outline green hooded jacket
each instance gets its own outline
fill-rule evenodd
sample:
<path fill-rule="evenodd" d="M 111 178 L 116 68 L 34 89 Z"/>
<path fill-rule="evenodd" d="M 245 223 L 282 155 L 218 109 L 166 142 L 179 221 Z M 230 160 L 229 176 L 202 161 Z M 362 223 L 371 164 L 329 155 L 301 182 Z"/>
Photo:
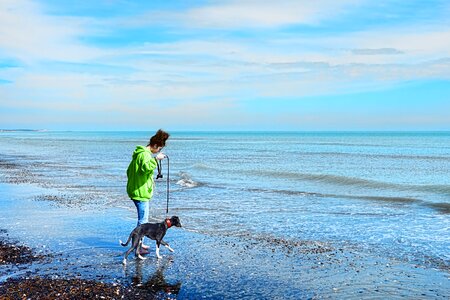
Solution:
<path fill-rule="evenodd" d="M 127 171 L 127 175 L 128 179 L 127 184 L 127 193 L 130 198 L 134 200 L 146 201 L 150 200 L 153 194 L 154 179 L 153 178 L 154 171 L 157 166 L 157 162 L 155 158 L 152 157 L 152 152 L 144 146 L 137 146 L 132 156 L 132 160 L 129 165 Z"/>

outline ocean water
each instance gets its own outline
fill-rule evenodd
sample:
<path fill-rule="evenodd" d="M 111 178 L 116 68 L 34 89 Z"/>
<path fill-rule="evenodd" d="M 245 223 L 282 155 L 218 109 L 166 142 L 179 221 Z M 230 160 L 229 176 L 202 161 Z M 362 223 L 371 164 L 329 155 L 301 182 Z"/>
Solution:
<path fill-rule="evenodd" d="M 426 268 L 433 268 L 449 271 L 450 264 L 450 132 L 172 132 L 164 152 L 170 159 L 169 215 L 176 214 L 183 220 L 186 230 L 207 235 L 243 238 L 257 242 L 271 240 L 291 244 L 297 241 L 318 241 L 331 244 L 335 247 L 350 245 L 361 251 Z M 0 132 L 0 162 L 2 169 L 0 180 L 11 183 L 30 183 L 56 191 L 55 195 L 44 195 L 42 199 L 79 207 L 115 207 L 135 216 L 126 193 L 126 170 L 135 146 L 146 144 L 153 132 Z M 165 216 L 166 198 L 167 160 L 162 162 L 164 178 L 157 181 L 157 191 L 151 204 L 151 217 L 156 220 Z"/>

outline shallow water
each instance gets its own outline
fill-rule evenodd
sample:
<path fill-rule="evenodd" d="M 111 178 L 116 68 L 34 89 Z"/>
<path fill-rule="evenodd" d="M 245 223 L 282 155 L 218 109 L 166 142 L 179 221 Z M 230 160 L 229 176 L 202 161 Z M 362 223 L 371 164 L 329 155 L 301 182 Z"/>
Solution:
<path fill-rule="evenodd" d="M 0 196 L 2 208 L 0 216 L 2 226 L 7 230 L 0 233 L 0 237 L 18 241 L 32 247 L 37 254 L 49 255 L 48 260 L 23 266 L 12 265 L 0 266 L 0 282 L 12 277 L 29 277 L 37 274 L 55 279 L 60 278 L 82 278 L 121 284 L 130 284 L 155 292 L 165 299 L 175 298 L 184 299 L 240 299 L 244 298 L 259 299 L 325 299 L 330 298 L 361 299 L 386 298 L 445 299 L 449 296 L 448 273 L 428 268 L 419 267 L 395 260 L 375 256 L 356 245 L 303 240 L 295 242 L 264 234 L 256 238 L 252 235 L 230 236 L 201 234 L 182 229 L 169 229 L 166 239 L 176 251 L 171 253 L 162 249 L 163 260 L 154 259 L 154 246 L 146 261 L 138 261 L 130 256 L 126 268 L 121 263 L 125 247 L 120 247 L 117 240 L 127 238 L 129 227 L 134 220 L 126 215 L 122 209 L 87 210 L 76 208 L 56 207 L 50 202 L 33 200 L 35 196 L 49 191 L 41 188 L 0 184 Z"/>
<path fill-rule="evenodd" d="M 170 213 L 179 215 L 185 227 L 169 237 L 182 252 L 170 254 L 162 264 L 164 276 L 172 283 L 182 282 L 179 298 L 202 296 L 209 298 L 225 296 L 237 299 L 241 296 L 302 298 L 343 296 L 347 298 L 374 295 L 406 298 L 423 294 L 435 297 L 449 295 L 448 272 L 450 264 L 450 133 L 173 133 L 164 152 L 170 156 Z M 125 193 L 126 178 L 125 173 L 131 154 L 137 144 L 145 144 L 149 134 L 132 132 L 9 132 L 0 134 L 0 180 L 10 184 L 2 185 L 3 195 L 17 195 L 6 188 L 12 183 L 20 186 L 18 193 L 37 207 L 25 211 L 12 205 L 2 217 L 4 227 L 19 225 L 24 229 L 15 233 L 18 239 L 33 241 L 31 246 L 47 245 L 52 250 L 71 249 L 71 253 L 80 253 L 78 263 L 68 269 L 93 275 L 92 267 L 97 253 L 103 265 L 93 273 L 114 279 L 131 280 L 139 274 L 139 264 L 132 263 L 125 273 L 117 264 L 124 250 L 115 241 L 125 238 L 135 223 L 134 208 Z M 151 206 L 153 220 L 159 220 L 165 216 L 166 195 L 165 173 Z M 159 272 L 154 260 L 143 262 L 144 281 Z M 46 218 L 40 226 L 29 229 L 21 219 L 23 214 L 32 219 Z M 407 283 L 409 277 L 415 278 L 415 284 Z M 32 192 L 23 194 L 32 183 Z M 43 212 L 36 208 L 48 206 Z M 64 232 L 64 239 L 57 238 Z"/>

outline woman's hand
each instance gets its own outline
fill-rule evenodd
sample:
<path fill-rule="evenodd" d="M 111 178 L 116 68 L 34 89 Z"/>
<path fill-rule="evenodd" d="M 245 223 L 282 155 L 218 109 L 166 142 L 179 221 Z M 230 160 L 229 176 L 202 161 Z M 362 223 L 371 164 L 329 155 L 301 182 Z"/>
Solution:
<path fill-rule="evenodd" d="M 156 157 L 157 160 L 162 160 L 167 157 L 166 156 L 165 154 L 160 152 L 160 153 L 157 154 Z"/>

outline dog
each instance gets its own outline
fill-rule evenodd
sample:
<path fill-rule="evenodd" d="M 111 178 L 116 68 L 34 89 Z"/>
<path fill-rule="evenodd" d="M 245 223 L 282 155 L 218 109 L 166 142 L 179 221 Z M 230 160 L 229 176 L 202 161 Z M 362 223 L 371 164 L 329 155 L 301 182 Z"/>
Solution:
<path fill-rule="evenodd" d="M 182 227 L 180 220 L 177 216 L 173 216 L 170 218 L 166 218 L 163 222 L 157 223 L 145 223 L 138 226 L 129 234 L 128 240 L 124 243 L 120 240 L 120 244 L 125 247 L 132 241 L 132 245 L 126 252 L 123 260 L 123 264 L 126 265 L 126 261 L 129 254 L 135 249 L 135 255 L 141 260 L 146 259 L 140 255 L 140 250 L 142 245 L 142 241 L 143 237 L 147 237 L 151 239 L 156 241 L 156 255 L 158 259 L 163 258 L 159 253 L 159 248 L 161 244 L 168 248 L 170 252 L 175 252 L 174 251 L 167 242 L 164 241 L 163 238 L 169 228 L 173 226 L 178 227 Z"/>

